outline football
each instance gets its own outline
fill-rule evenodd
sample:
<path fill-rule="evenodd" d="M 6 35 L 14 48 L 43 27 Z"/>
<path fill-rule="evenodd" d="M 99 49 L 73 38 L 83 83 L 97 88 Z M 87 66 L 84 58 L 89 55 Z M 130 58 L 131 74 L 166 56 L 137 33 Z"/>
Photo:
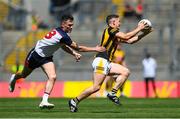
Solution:
<path fill-rule="evenodd" d="M 148 28 L 152 27 L 152 22 L 151 24 L 150 20 L 146 19 L 141 19 L 143 20 L 140 20 L 138 24 L 141 24 L 139 23 L 144 22 L 148 24 L 148 27 L 145 27 L 145 29 L 150 29 Z"/>

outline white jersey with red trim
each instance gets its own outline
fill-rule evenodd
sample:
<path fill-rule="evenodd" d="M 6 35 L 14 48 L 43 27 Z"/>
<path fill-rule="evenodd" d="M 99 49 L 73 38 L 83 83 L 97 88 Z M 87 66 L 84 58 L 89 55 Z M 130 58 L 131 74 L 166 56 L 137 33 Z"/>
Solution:
<path fill-rule="evenodd" d="M 68 34 L 62 30 L 62 29 L 58 27 L 59 28 L 56 28 L 51 31 L 47 34 L 46 34 L 44 38 L 38 41 L 35 47 L 35 51 L 42 57 L 47 57 L 52 56 L 54 52 L 58 50 L 62 45 L 62 44 L 71 45 L 72 41 Z"/>

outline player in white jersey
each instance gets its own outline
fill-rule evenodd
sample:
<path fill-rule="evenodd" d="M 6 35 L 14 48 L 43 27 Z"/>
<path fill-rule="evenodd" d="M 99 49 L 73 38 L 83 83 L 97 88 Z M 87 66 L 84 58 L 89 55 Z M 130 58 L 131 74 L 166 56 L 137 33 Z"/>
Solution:
<path fill-rule="evenodd" d="M 78 46 L 76 42 L 72 41 L 68 34 L 72 31 L 73 23 L 73 16 L 69 15 L 63 15 L 61 19 L 60 27 L 54 29 L 47 34 L 46 34 L 44 38 L 38 41 L 36 45 L 29 53 L 25 61 L 25 65 L 23 70 L 22 73 L 17 73 L 12 75 L 10 79 L 9 86 L 9 92 L 13 92 L 15 88 L 16 81 L 21 78 L 25 78 L 36 68 L 41 67 L 47 76 L 48 78 L 45 89 L 44 94 L 42 98 L 42 100 L 39 106 L 41 108 L 47 108 L 49 109 L 54 107 L 54 104 L 52 104 L 48 102 L 48 98 L 53 88 L 56 79 L 56 75 L 55 66 L 53 62 L 53 53 L 59 49 L 60 47 L 68 53 L 74 56 L 77 61 L 79 61 L 81 57 L 81 54 L 80 54 L 75 51 L 86 52 L 102 52 L 106 50 L 104 47 L 97 46 L 95 47 Z"/>

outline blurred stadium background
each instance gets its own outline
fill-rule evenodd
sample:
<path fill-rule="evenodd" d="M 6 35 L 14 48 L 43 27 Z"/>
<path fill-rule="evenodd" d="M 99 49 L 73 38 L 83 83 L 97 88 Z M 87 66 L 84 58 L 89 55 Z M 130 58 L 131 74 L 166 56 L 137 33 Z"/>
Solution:
<path fill-rule="evenodd" d="M 180 0 L 140 0 L 143 3 L 140 3 L 141 7 L 138 7 L 139 0 L 0 0 L 0 78 L 0 93 L 7 89 L 7 86 L 10 75 L 18 69 L 20 70 L 24 62 L 25 57 L 34 44 L 48 32 L 48 30 L 58 25 L 60 16 L 64 13 L 72 13 L 75 18 L 75 24 L 74 29 L 71 35 L 73 40 L 77 41 L 79 44 L 83 44 L 93 46 L 99 43 L 102 32 L 105 26 L 105 17 L 110 13 L 115 13 L 120 15 L 122 19 L 122 23 L 121 30 L 126 32 L 134 28 L 141 18 L 145 18 L 150 19 L 155 29 L 155 31 L 143 40 L 136 44 L 132 45 L 123 45 L 123 47 L 126 52 L 126 59 L 128 66 L 131 70 L 131 74 L 129 78 L 129 82 L 137 82 L 137 85 L 141 84 L 143 88 L 142 66 L 141 62 L 144 56 L 144 53 L 147 49 L 157 60 L 158 65 L 157 74 L 157 79 L 156 79 L 160 86 L 163 85 L 166 89 L 166 84 L 161 84 L 161 82 L 167 82 L 169 86 L 175 87 L 175 94 L 171 96 L 167 94 L 162 95 L 162 97 L 180 97 L 180 81 L 179 83 L 180 75 L 180 8 Z M 76 63 L 73 58 L 65 53 L 61 50 L 55 53 L 54 59 L 57 69 L 58 80 L 57 85 L 63 84 L 64 87 L 69 89 L 84 83 L 84 88 L 88 86 L 92 76 L 92 70 L 91 63 L 93 59 L 94 53 L 83 53 L 83 57 L 79 63 Z M 37 81 L 44 82 L 46 78 L 41 69 L 36 69 L 27 79 L 27 81 Z M 62 96 L 68 97 L 69 95 L 76 96 L 76 93 L 70 92 Z M 0 97 L 11 97 L 10 94 L 6 95 L 2 94 Z M 141 14 L 137 16 L 137 9 L 139 9 Z M 174 89 L 168 89 L 163 91 L 165 93 Z M 30 97 L 40 96 L 34 93 Z M 77 84 L 71 84 L 73 81 L 77 81 Z M 16 97 L 22 97 L 18 94 L 13 96 Z M 68 82 L 67 86 L 62 82 Z M 129 10 L 134 9 L 134 12 Z M 54 91 L 59 90 L 55 88 Z M 24 97 L 29 96 L 23 95 Z"/>

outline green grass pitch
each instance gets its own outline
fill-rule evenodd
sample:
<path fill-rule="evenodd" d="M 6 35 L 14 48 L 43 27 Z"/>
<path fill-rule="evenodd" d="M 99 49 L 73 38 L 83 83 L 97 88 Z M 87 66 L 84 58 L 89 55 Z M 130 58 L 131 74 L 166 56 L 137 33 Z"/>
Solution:
<path fill-rule="evenodd" d="M 112 102 L 105 98 L 90 98 L 83 101 L 79 104 L 79 108 L 78 112 L 74 113 L 69 112 L 68 103 L 68 99 L 64 98 L 50 98 L 49 100 L 50 102 L 55 104 L 55 108 L 50 110 L 43 109 L 43 110 L 39 109 L 38 106 L 41 100 L 40 98 L 0 98 L 0 118 L 180 118 L 180 99 L 176 98 L 176 99 L 148 98 L 150 99 L 136 98 L 121 98 L 121 101 L 122 105 L 120 106 L 114 105 Z"/>

